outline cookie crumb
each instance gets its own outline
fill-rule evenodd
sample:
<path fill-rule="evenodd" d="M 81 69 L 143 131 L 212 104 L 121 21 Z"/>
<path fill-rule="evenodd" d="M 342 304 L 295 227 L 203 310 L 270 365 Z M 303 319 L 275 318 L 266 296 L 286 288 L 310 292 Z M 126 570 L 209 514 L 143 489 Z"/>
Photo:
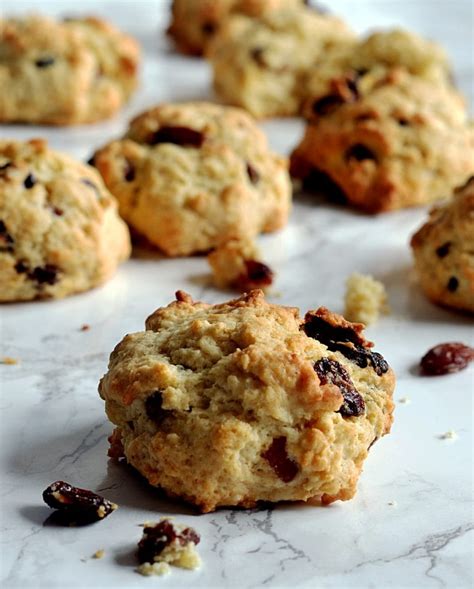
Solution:
<path fill-rule="evenodd" d="M 403 398 L 399 398 L 398 401 L 401 404 L 410 404 L 412 400 L 407 397 L 401 397 Z"/>
<path fill-rule="evenodd" d="M 104 549 L 100 549 L 96 551 L 92 556 L 93 559 L 102 559 L 105 555 L 105 551 Z"/>
<path fill-rule="evenodd" d="M 438 438 L 442 440 L 449 440 L 453 441 L 459 438 L 458 434 L 453 430 L 448 430 L 448 431 L 444 433 L 439 435 Z"/>
<path fill-rule="evenodd" d="M 161 576 L 169 574 L 171 572 L 171 568 L 169 564 L 165 562 L 156 562 L 152 564 L 147 562 L 138 566 L 136 570 L 139 573 L 144 576 Z"/>
<path fill-rule="evenodd" d="M 20 363 L 19 359 L 7 356 L 5 356 L 0 359 L 0 363 L 2 364 L 9 365 L 16 365 Z"/>
<path fill-rule="evenodd" d="M 89 331 L 90 329 L 90 325 L 88 324 L 84 324 L 80 327 L 80 331 L 84 332 L 85 331 Z"/>
<path fill-rule="evenodd" d="M 354 322 L 359 322 L 368 325 L 375 323 L 381 314 L 387 315 L 390 312 L 386 290 L 382 282 L 376 280 L 370 275 L 354 273 L 349 276 L 346 283 L 345 304 L 345 310 L 344 315 L 347 320 Z"/>

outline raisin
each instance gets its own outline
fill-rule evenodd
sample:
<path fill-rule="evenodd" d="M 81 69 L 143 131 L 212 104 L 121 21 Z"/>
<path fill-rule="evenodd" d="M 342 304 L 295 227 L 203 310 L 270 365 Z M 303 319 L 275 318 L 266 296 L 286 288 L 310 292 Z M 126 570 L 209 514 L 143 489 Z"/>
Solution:
<path fill-rule="evenodd" d="M 420 362 L 420 366 L 422 374 L 427 375 L 441 375 L 456 372 L 466 368 L 470 362 L 474 360 L 474 349 L 459 342 L 450 342 L 437 345 L 429 350 L 423 357 Z"/>
<path fill-rule="evenodd" d="M 365 145 L 359 143 L 352 146 L 346 151 L 345 156 L 346 160 L 358 160 L 356 161 L 372 160 L 377 161 L 377 158 L 373 151 Z"/>
<path fill-rule="evenodd" d="M 53 207 L 53 213 L 58 216 L 62 216 L 64 213 L 65 212 L 61 209 L 57 207 Z"/>
<path fill-rule="evenodd" d="M 47 57 L 40 58 L 35 61 L 35 63 L 36 67 L 41 68 L 46 68 L 54 64 L 55 63 L 55 59 L 53 57 L 49 56 Z"/>
<path fill-rule="evenodd" d="M 16 272 L 19 274 L 26 273 L 28 272 L 29 268 L 25 262 L 21 260 L 17 262 L 14 267 Z"/>
<path fill-rule="evenodd" d="M 397 119 L 397 123 L 401 126 L 410 126 L 410 122 L 408 119 L 401 117 Z"/>
<path fill-rule="evenodd" d="M 88 161 L 87 159 L 87 164 L 93 167 L 95 166 L 95 156 L 93 155 Z"/>
<path fill-rule="evenodd" d="M 213 35 L 216 31 L 217 27 L 216 23 L 212 22 L 206 22 L 202 24 L 201 29 L 202 33 L 207 36 Z"/>
<path fill-rule="evenodd" d="M 56 481 L 49 486 L 43 493 L 43 499 L 48 506 L 59 511 L 61 516 L 61 523 L 69 525 L 86 525 L 103 519 L 115 510 L 118 506 L 101 496 L 96 494 L 89 490 L 75 487 L 63 481 Z"/>
<path fill-rule="evenodd" d="M 167 126 L 161 128 L 152 135 L 148 142 L 150 145 L 154 145 L 164 143 L 170 143 L 187 147 L 201 147 L 204 141 L 204 134 L 201 132 L 187 127 L 179 126 Z"/>
<path fill-rule="evenodd" d="M 248 164 L 247 162 L 246 167 L 247 174 L 252 184 L 257 185 L 260 179 L 260 175 L 258 171 L 249 163 Z"/>
<path fill-rule="evenodd" d="M 448 281 L 447 285 L 446 287 L 449 292 L 454 292 L 458 289 L 459 285 L 459 281 L 456 277 L 452 276 Z"/>
<path fill-rule="evenodd" d="M 365 411 L 365 403 L 363 398 L 356 389 L 348 373 L 340 363 L 334 360 L 327 358 L 322 358 L 315 363 L 314 368 L 322 385 L 329 383 L 333 384 L 339 388 L 344 400 L 342 405 L 338 412 L 344 417 L 361 416 Z"/>
<path fill-rule="evenodd" d="M 163 399 L 162 397 L 162 393 L 160 390 L 156 390 L 149 396 L 147 398 L 145 402 L 145 408 L 148 418 L 156 423 L 161 423 L 167 414 L 167 411 L 162 408 Z"/>
<path fill-rule="evenodd" d="M 447 256 L 449 254 L 452 243 L 453 242 L 447 242 L 439 246 L 436 250 L 436 254 L 439 258 L 443 258 Z"/>
<path fill-rule="evenodd" d="M 343 204 L 347 202 L 347 199 L 345 194 L 338 184 L 326 173 L 316 168 L 313 168 L 308 176 L 303 181 L 303 185 L 306 190 L 316 191 L 320 192 L 331 201 L 335 203 Z"/>
<path fill-rule="evenodd" d="M 291 482 L 295 478 L 299 471 L 299 467 L 297 463 L 288 456 L 286 448 L 287 439 L 283 436 L 273 439 L 272 443 L 262 455 L 262 457 L 266 459 L 277 475 L 285 483 Z"/>
<path fill-rule="evenodd" d="M 327 322 L 321 317 L 311 314 L 307 314 L 305 321 L 302 327 L 307 336 L 317 340 L 327 346 L 330 351 L 338 351 L 362 368 L 366 368 L 370 364 L 378 376 L 380 376 L 389 370 L 389 366 L 381 354 L 372 351 L 363 345 L 363 340 L 352 328 L 348 327 L 335 326 Z"/>
<path fill-rule="evenodd" d="M 333 112 L 338 108 L 345 103 L 344 99 L 340 96 L 334 95 L 327 95 L 317 100 L 313 103 L 312 108 L 313 113 L 319 116 L 324 116 L 329 114 Z"/>
<path fill-rule="evenodd" d="M 200 535 L 192 528 L 186 528 L 181 531 L 168 519 L 164 519 L 152 526 L 148 525 L 144 528 L 142 537 L 138 544 L 138 550 L 137 554 L 139 563 L 151 563 L 155 562 L 155 558 L 159 556 L 165 548 L 173 543 L 178 542 L 182 547 L 192 542 L 196 545 L 200 543 Z"/>
<path fill-rule="evenodd" d="M 127 182 L 131 182 L 135 179 L 136 173 L 135 169 L 132 163 L 127 159 L 125 161 L 124 177 Z"/>
<path fill-rule="evenodd" d="M 27 189 L 31 189 L 35 185 L 37 181 L 34 175 L 32 174 L 30 174 L 25 178 L 24 183 L 24 187 Z"/>
<path fill-rule="evenodd" d="M 0 220 L 0 251 L 12 252 L 14 248 L 13 249 L 14 240 L 7 230 L 6 226 L 4 221 Z"/>
<path fill-rule="evenodd" d="M 259 288 L 271 285 L 273 281 L 273 271 L 265 264 L 261 262 L 253 260 L 244 260 L 245 268 L 245 272 L 239 276 L 236 282 L 236 286 L 241 290 L 251 290 L 255 288 Z"/>
<path fill-rule="evenodd" d="M 43 266 L 37 266 L 28 274 L 29 278 L 36 281 L 40 284 L 46 284 L 53 285 L 57 282 L 58 278 L 58 267 L 52 264 L 47 264 Z"/>

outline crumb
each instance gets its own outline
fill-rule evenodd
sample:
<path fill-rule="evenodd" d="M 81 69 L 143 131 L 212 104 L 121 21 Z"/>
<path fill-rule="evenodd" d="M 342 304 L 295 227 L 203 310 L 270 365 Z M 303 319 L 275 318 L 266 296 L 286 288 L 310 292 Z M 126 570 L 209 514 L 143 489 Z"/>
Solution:
<path fill-rule="evenodd" d="M 399 398 L 398 401 L 401 404 L 410 404 L 412 400 L 407 397 L 401 397 L 403 398 Z"/>
<path fill-rule="evenodd" d="M 389 314 L 389 310 L 387 294 L 384 285 L 379 281 L 375 280 L 372 276 L 354 273 L 349 276 L 346 283 L 345 308 L 344 315 L 347 320 L 354 322 L 360 322 L 369 325 L 375 323 L 379 318 L 380 314 Z"/>
<path fill-rule="evenodd" d="M 438 438 L 442 440 L 450 440 L 454 441 L 454 440 L 458 439 L 459 436 L 458 435 L 454 430 L 450 430 L 444 433 L 439 435 L 438 434 Z"/>
<path fill-rule="evenodd" d="M 264 289 L 270 286 L 273 281 L 273 271 L 265 264 L 259 260 L 259 252 L 254 242 L 249 239 L 232 239 L 220 245 L 209 254 L 207 258 L 212 270 L 214 283 L 219 288 L 230 288 L 242 291 L 247 291 L 256 288 L 260 288 Z"/>
<path fill-rule="evenodd" d="M 12 357 L 6 356 L 5 356 L 0 359 L 0 363 L 2 364 L 9 365 L 15 365 L 20 363 L 19 359 L 16 359 Z"/>
<path fill-rule="evenodd" d="M 80 327 L 80 331 L 86 331 L 90 330 L 90 325 L 88 324 L 84 324 Z"/>
<path fill-rule="evenodd" d="M 398 501 L 392 500 L 388 502 L 388 505 L 393 507 L 397 507 L 398 503 L 396 502 Z"/>
<path fill-rule="evenodd" d="M 93 559 L 101 559 L 103 558 L 105 554 L 105 550 L 104 549 L 100 549 L 96 551 L 92 556 Z"/>
<path fill-rule="evenodd" d="M 147 562 L 142 564 L 137 567 L 137 572 L 144 576 L 151 576 L 153 575 L 160 576 L 168 574 L 171 572 L 171 568 L 169 564 L 165 562 L 156 562 L 152 564 Z"/>

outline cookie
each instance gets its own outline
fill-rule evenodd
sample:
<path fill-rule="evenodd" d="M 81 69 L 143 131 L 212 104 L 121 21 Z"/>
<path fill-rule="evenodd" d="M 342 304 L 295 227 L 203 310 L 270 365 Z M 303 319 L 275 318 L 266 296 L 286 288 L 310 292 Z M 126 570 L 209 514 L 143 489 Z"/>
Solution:
<path fill-rule="evenodd" d="M 367 326 L 377 322 L 381 314 L 385 315 L 390 312 L 387 293 L 384 284 L 371 276 L 357 273 L 353 273 L 347 278 L 346 285 L 344 315 L 350 322 L 360 322 Z"/>
<path fill-rule="evenodd" d="M 286 223 L 290 205 L 291 191 L 287 160 L 269 151 L 266 138 L 249 115 L 241 110 L 212 104 L 211 103 L 163 104 L 144 113 L 133 120 L 124 138 L 110 143 L 96 153 L 93 159 L 107 186 L 119 201 L 121 215 L 135 231 L 142 235 L 168 255 L 177 256 L 206 251 L 231 238 L 251 238 L 260 232 L 274 231 Z"/>
<path fill-rule="evenodd" d="M 48 148 L 45 140 L 36 139 L 26 142 L 0 140 L 0 302 L 51 298 L 58 298 L 90 289 L 106 281 L 114 272 L 118 264 L 130 255 L 130 241 L 127 226 L 118 216 L 116 201 L 107 190 L 96 170 Z"/>
<path fill-rule="evenodd" d="M 187 293 L 177 292 L 177 301 L 154 312 L 146 321 L 146 331 L 127 335 L 111 354 L 108 371 L 98 386 L 108 417 L 117 427 L 111 439 L 115 447 L 120 439 L 125 457 L 153 485 L 196 505 L 205 512 L 224 506 L 253 507 L 260 501 L 276 502 L 312 499 L 324 503 L 349 499 L 354 495 L 358 478 L 371 445 L 389 431 L 392 423 L 394 374 L 382 356 L 371 349 L 372 344 L 363 339 L 362 325 L 351 323 L 323 308 L 308 312 L 302 321 L 297 309 L 269 304 L 260 290 L 254 290 L 238 299 L 215 305 L 194 302 Z"/>
<path fill-rule="evenodd" d="M 225 22 L 210 44 L 208 54 L 213 70 L 214 89 L 219 98 L 226 103 L 243 107 L 257 117 L 290 116 L 299 113 L 306 94 L 306 77 L 315 64 L 334 48 L 347 44 L 352 45 L 353 35 L 342 21 L 333 16 L 322 14 L 305 7 L 276 11 L 264 15 L 261 19 L 253 19 L 240 15 L 232 17 Z"/>
<path fill-rule="evenodd" d="M 320 59 L 308 76 L 305 89 L 306 93 L 304 113 L 307 118 L 311 118 L 313 114 L 320 115 L 321 111 L 330 108 L 337 96 L 341 78 L 347 77 L 351 79 L 370 75 L 379 77 L 395 67 L 403 68 L 412 75 L 441 84 L 450 85 L 452 78 L 451 67 L 444 49 L 437 44 L 408 31 L 400 29 L 375 32 L 361 41 L 343 44 L 334 48 Z"/>
<path fill-rule="evenodd" d="M 274 273 L 268 265 L 260 261 L 260 254 L 254 242 L 250 240 L 242 240 L 232 239 L 220 245 L 208 254 L 207 258 L 212 271 L 213 281 L 218 288 L 225 289 L 233 289 L 244 292 L 257 288 L 265 289 L 270 286 L 273 282 Z"/>
<path fill-rule="evenodd" d="M 415 266 L 421 287 L 429 299 L 436 303 L 452 308 L 474 313 L 474 175 L 465 185 L 455 190 L 453 199 L 434 208 L 430 213 L 429 220 L 412 236 L 411 245 L 415 261 Z"/>
<path fill-rule="evenodd" d="M 0 87 L 9 90 L 0 93 L 0 122 L 41 123 L 59 125 L 70 125 L 98 121 L 111 117 L 127 102 L 137 85 L 137 73 L 139 61 L 139 48 L 136 42 L 107 22 L 93 17 L 58 21 L 42 16 L 32 16 L 24 18 L 0 19 Z"/>
<path fill-rule="evenodd" d="M 308 124 L 303 138 L 291 155 L 291 173 L 296 178 L 302 179 L 307 186 L 328 192 L 369 213 L 374 213 L 430 203 L 448 195 L 456 185 L 465 181 L 473 171 L 474 153 L 474 128 L 467 118 L 463 99 L 451 88 L 411 74 L 404 68 L 395 68 L 387 71 L 375 72 L 371 70 L 333 80 L 332 93 L 318 98 L 313 105 L 313 116 Z"/>
<path fill-rule="evenodd" d="M 223 22 L 233 14 L 243 14 L 253 17 L 259 17 L 268 12 L 286 7 L 290 7 L 299 3 L 303 3 L 303 0 L 173 0 L 172 7 L 172 19 L 167 32 L 172 38 L 181 52 L 194 55 L 200 55 L 204 53 L 211 39 L 216 33 Z"/>

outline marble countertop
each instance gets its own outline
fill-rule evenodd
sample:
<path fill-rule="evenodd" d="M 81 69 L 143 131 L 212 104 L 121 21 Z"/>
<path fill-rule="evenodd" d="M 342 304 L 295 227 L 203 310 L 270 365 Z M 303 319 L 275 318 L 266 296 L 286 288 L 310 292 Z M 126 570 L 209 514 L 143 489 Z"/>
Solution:
<path fill-rule="evenodd" d="M 373 274 L 386 284 L 393 312 L 367 331 L 398 375 L 395 422 L 392 433 L 373 447 L 364 469 L 355 499 L 323 508 L 297 504 L 254 510 L 224 510 L 202 516 L 185 506 L 164 499 L 128 468 L 107 462 L 107 436 L 112 432 L 96 389 L 98 380 L 105 371 L 109 353 L 125 333 L 143 329 L 144 319 L 156 307 L 169 303 L 178 287 L 207 302 L 223 301 L 228 295 L 209 287 L 207 262 L 203 258 L 169 259 L 139 255 L 122 266 L 114 279 L 102 288 L 60 301 L 7 305 L 0 309 L 1 355 L 19 359 L 17 365 L 0 365 L 1 393 L 1 586 L 7 588 L 193 587 L 430 588 L 471 588 L 473 563 L 472 540 L 472 419 L 473 369 L 438 378 L 419 377 L 416 366 L 427 349 L 443 341 L 473 342 L 472 320 L 428 304 L 417 287 L 413 275 L 408 239 L 425 217 L 426 209 L 409 210 L 372 218 L 304 196 L 296 196 L 293 214 L 286 230 L 259 239 L 265 260 L 278 272 L 272 301 L 307 309 L 323 305 L 341 313 L 345 279 L 353 271 Z M 172 51 L 162 33 L 166 19 L 167 2 L 84 2 L 71 11 L 64 2 L 3 1 L 5 14 L 34 9 L 54 14 L 93 12 L 106 16 L 141 39 L 145 60 L 141 90 L 120 117 L 107 123 L 71 129 L 0 126 L 1 137 L 26 138 L 45 135 L 53 146 L 83 159 L 108 139 L 122 134 L 129 117 L 162 100 L 209 98 L 210 71 L 204 61 L 183 58 Z M 346 17 L 357 30 L 400 24 L 444 42 L 452 55 L 458 83 L 472 99 L 472 5 L 469 1 L 387 0 L 350 2 L 333 0 L 330 8 Z M 200 531 L 203 566 L 196 572 L 175 569 L 165 578 L 145 578 L 135 573 L 134 550 L 141 533 L 140 523 L 169 514 Z M 85 528 L 60 528 L 42 525 L 50 511 L 41 501 L 41 490 L 58 478 L 96 490 L 120 504 L 120 509 L 104 522 Z M 296 143 L 303 129 L 301 121 L 287 119 L 262 124 L 275 150 L 286 154 Z M 103 560 L 90 558 L 99 548 L 106 550 Z M 457 439 L 441 439 L 442 433 L 455 430 Z"/>

